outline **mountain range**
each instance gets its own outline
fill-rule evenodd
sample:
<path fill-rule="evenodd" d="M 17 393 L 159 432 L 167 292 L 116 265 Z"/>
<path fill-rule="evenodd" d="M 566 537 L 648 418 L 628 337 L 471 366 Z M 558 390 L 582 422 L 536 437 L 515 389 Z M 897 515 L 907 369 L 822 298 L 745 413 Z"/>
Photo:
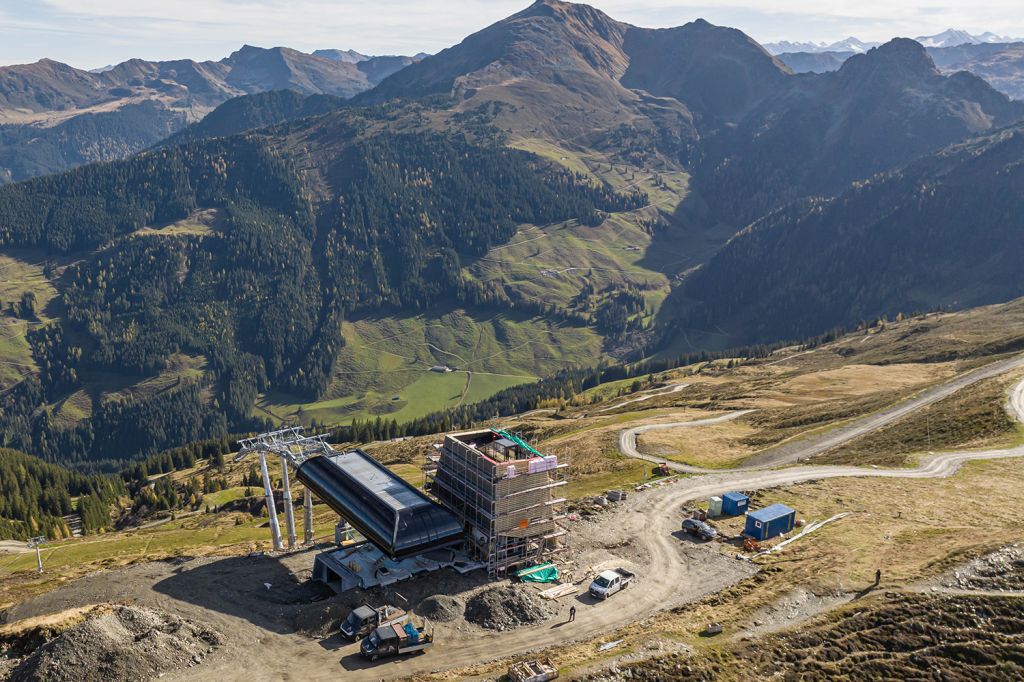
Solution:
<path fill-rule="evenodd" d="M 984 79 L 997 89 L 1015 99 L 1024 99 L 1024 42 L 969 44 L 952 47 L 927 47 L 928 54 L 943 72 L 950 74 L 965 70 Z M 853 51 L 824 51 L 820 52 L 788 52 L 776 56 L 796 73 L 822 73 L 839 69 L 845 61 L 858 53 Z"/>
<path fill-rule="evenodd" d="M 369 57 L 353 53 L 343 60 L 328 50 L 317 56 L 282 47 L 268 49 L 246 46 L 219 61 L 198 62 L 190 60 L 155 62 L 134 59 L 93 73 L 45 59 L 34 64 L 0 67 L 0 183 L 63 170 L 84 163 L 122 158 L 152 145 L 198 119 L 223 102 L 241 95 L 286 89 L 305 94 L 323 94 L 346 98 L 373 87 L 376 83 L 416 60 L 410 57 Z"/>
<path fill-rule="evenodd" d="M 882 44 L 877 42 L 865 42 L 851 36 L 831 43 L 821 42 L 803 42 L 781 41 L 764 43 L 765 49 L 774 54 L 801 52 L 805 53 L 844 52 L 860 53 Z M 927 48 L 955 47 L 965 45 L 1020 42 L 1019 40 L 987 32 L 972 34 L 963 30 L 950 28 L 938 34 L 927 36 L 920 36 L 914 39 Z"/>
<path fill-rule="evenodd" d="M 349 56 L 319 57 L 301 75 L 285 70 L 295 93 L 269 92 L 270 72 L 250 66 L 268 56 L 231 57 L 239 72 L 213 80 L 254 91 L 226 102 L 154 151 L 0 187 L 0 253 L 49 282 L 46 301 L 18 300 L 3 315 L 34 326 L 11 344 L 12 362 L 34 370 L 10 379 L 0 400 L 0 427 L 8 444 L 55 459 L 111 460 L 291 419 L 346 422 L 355 417 L 412 420 L 568 366 L 794 338 L 900 311 L 991 302 L 1023 294 L 1020 186 L 1024 107 L 970 72 L 943 73 L 921 43 L 901 38 L 851 57 L 830 73 L 796 73 L 744 33 L 698 20 L 669 30 L 634 27 L 587 5 L 542 0 L 438 53 L 415 61 L 348 99 L 325 91 Z M 61 96 L 88 99 L 86 81 Z M 429 372 L 437 365 L 455 367 L 460 374 Z"/>

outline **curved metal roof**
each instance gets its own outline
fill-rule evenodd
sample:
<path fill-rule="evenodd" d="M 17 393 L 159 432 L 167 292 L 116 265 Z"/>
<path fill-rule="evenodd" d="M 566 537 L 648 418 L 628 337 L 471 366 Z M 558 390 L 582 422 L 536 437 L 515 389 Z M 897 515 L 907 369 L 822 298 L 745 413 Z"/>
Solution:
<path fill-rule="evenodd" d="M 383 552 L 393 558 L 411 556 L 435 548 L 457 543 L 463 539 L 463 527 L 454 515 L 359 449 L 348 452 L 308 459 L 297 468 L 297 478 Z"/>

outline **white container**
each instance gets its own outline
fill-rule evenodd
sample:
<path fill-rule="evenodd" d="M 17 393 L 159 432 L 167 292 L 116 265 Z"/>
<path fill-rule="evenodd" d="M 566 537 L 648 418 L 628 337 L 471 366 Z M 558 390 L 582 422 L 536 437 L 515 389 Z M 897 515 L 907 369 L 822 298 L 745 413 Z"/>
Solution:
<path fill-rule="evenodd" d="M 708 515 L 712 517 L 720 516 L 722 513 L 722 498 L 718 496 L 714 496 L 710 498 L 709 503 Z"/>

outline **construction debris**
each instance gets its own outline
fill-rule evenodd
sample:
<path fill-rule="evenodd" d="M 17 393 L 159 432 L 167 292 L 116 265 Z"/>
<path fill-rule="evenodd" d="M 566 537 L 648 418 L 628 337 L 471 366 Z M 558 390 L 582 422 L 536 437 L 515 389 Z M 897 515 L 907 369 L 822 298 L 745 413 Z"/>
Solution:
<path fill-rule="evenodd" d="M 546 620 L 554 615 L 554 609 L 540 597 L 536 591 L 524 586 L 503 586 L 486 590 L 475 595 L 467 603 L 465 614 L 466 620 L 485 628 L 502 631 L 540 622 Z"/>
<path fill-rule="evenodd" d="M 533 660 L 516 663 L 509 668 L 508 677 L 511 682 L 548 682 L 558 678 L 558 670 L 549 659 L 542 661 Z"/>

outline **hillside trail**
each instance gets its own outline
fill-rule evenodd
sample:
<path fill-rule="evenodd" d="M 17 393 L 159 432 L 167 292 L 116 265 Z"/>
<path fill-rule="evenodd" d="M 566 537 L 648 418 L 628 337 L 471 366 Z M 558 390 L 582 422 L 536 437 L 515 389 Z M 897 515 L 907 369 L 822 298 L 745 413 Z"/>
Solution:
<path fill-rule="evenodd" d="M 730 470 L 704 468 L 670 461 L 640 452 L 637 445 L 637 436 L 648 431 L 678 428 L 694 428 L 733 420 L 748 414 L 754 410 L 741 410 L 710 419 L 637 426 L 619 433 L 619 450 L 625 456 L 666 465 L 674 471 L 690 474 L 720 473 L 724 471 L 765 470 L 801 462 L 875 431 L 981 381 L 1024 367 L 1024 354 L 992 363 L 960 375 L 923 391 L 911 398 L 881 411 L 857 418 L 842 426 L 821 433 L 800 437 L 765 450 L 751 457 L 738 467 Z M 1024 421 L 1024 383 L 1011 391 L 1009 405 L 1012 414 L 1020 421 Z"/>
<path fill-rule="evenodd" d="M 645 401 L 657 397 L 677 393 L 691 385 L 688 383 L 681 383 L 640 392 L 641 395 L 615 404 L 601 409 L 596 412 L 600 413 L 610 411 L 632 404 Z"/>

